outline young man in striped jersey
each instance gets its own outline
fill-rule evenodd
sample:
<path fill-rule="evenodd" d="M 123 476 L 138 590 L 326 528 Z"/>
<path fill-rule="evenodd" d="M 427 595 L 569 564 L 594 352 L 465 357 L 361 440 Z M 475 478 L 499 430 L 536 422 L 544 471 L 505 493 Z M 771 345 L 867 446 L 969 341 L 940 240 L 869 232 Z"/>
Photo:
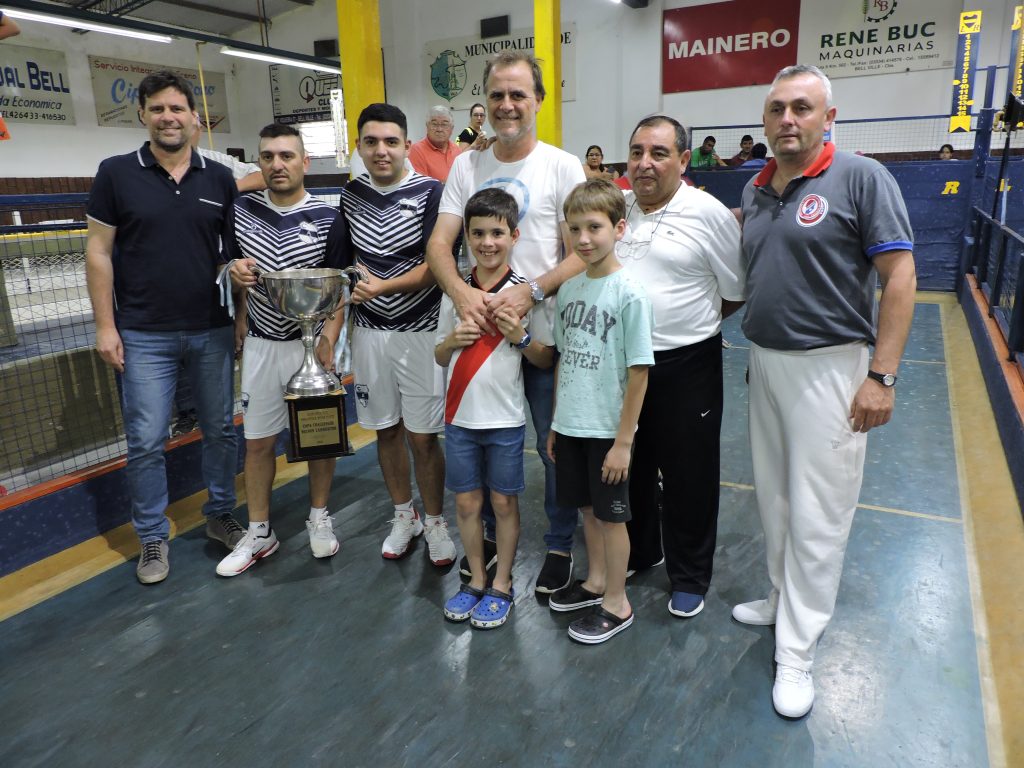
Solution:
<path fill-rule="evenodd" d="M 442 294 L 425 262 L 425 248 L 435 223 L 442 190 L 442 183 L 405 168 L 409 147 L 406 115 L 394 105 L 377 103 L 364 108 L 358 119 L 358 152 L 367 170 L 342 189 L 341 208 L 348 230 L 343 265 L 358 264 L 368 276 L 353 288 L 354 321 L 352 350 L 359 425 L 376 431 L 379 464 L 394 507 L 392 529 L 382 545 L 382 557 L 395 560 L 407 554 L 412 540 L 425 532 L 430 562 L 439 567 L 454 562 L 455 548 L 442 515 L 445 466 L 437 435 L 444 429 L 444 386 L 442 369 L 434 362 L 434 340 Z M 412 451 L 415 474 L 425 518 L 412 505 L 409 447 Z"/>
<path fill-rule="evenodd" d="M 236 348 L 242 350 L 242 395 L 246 444 L 245 481 L 249 515 L 249 531 L 215 570 L 222 576 L 235 576 L 278 549 L 279 543 L 269 521 L 271 492 L 276 470 L 275 444 L 278 434 L 287 427 L 288 415 L 283 389 L 304 358 L 300 327 L 273 307 L 263 285 L 256 283 L 254 270 L 265 271 L 333 266 L 344 236 L 345 222 L 335 208 L 311 196 L 304 188 L 304 176 L 310 166 L 300 133 L 290 125 L 270 124 L 260 132 L 259 166 L 268 189 L 243 195 L 235 200 L 231 233 L 224 247 L 231 261 L 228 266 L 233 285 L 242 290 L 236 306 Z M 309 460 L 310 515 L 306 523 L 313 557 L 321 558 L 333 556 L 340 548 L 326 508 L 335 466 L 335 458 Z M 340 312 L 323 324 L 315 351 L 323 366 L 333 368 L 333 352 L 344 316 Z M 250 287 L 260 298 L 245 298 Z"/>

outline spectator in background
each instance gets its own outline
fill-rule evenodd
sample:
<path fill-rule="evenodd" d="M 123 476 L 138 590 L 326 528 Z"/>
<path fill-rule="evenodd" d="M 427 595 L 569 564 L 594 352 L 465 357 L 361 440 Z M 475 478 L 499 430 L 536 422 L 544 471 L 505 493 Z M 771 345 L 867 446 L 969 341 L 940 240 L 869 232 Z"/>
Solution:
<path fill-rule="evenodd" d="M 427 132 L 425 138 L 413 144 L 409 149 L 408 158 L 416 172 L 435 179 L 443 183 L 447 180 L 448 174 L 455 159 L 460 153 L 460 147 L 451 141 L 454 125 L 452 111 L 444 105 L 437 105 L 430 109 L 426 123 Z"/>
<path fill-rule="evenodd" d="M 749 134 L 742 137 L 740 143 L 740 152 L 735 155 L 727 162 L 729 166 L 738 167 L 750 160 L 752 156 L 752 149 L 754 145 L 753 137 Z"/>
<path fill-rule="evenodd" d="M 586 157 L 583 167 L 584 173 L 588 179 L 599 179 L 611 181 L 619 177 L 618 172 L 613 168 L 608 167 L 603 164 L 603 150 L 597 145 L 591 145 L 586 152 Z"/>
<path fill-rule="evenodd" d="M 16 36 L 20 34 L 20 29 L 16 23 L 11 18 L 4 15 L 2 11 L 0 11 L 0 40 Z"/>
<path fill-rule="evenodd" d="M 953 159 L 953 154 L 954 150 L 951 144 L 946 143 L 941 146 L 939 152 L 939 160 L 949 160 Z"/>
<path fill-rule="evenodd" d="M 751 149 L 751 158 L 740 165 L 740 168 L 753 169 L 763 168 L 767 163 L 767 147 L 765 144 L 758 142 Z"/>
<path fill-rule="evenodd" d="M 709 135 L 704 138 L 701 147 L 693 151 L 690 161 L 689 167 L 692 169 L 713 168 L 728 165 L 714 151 L 716 140 L 714 136 Z"/>
<path fill-rule="evenodd" d="M 456 141 L 457 145 L 464 151 L 469 148 L 476 149 L 483 149 L 486 141 L 486 133 L 483 126 L 486 118 L 486 108 L 481 103 L 476 103 L 471 107 L 470 114 L 470 125 L 461 132 Z"/>

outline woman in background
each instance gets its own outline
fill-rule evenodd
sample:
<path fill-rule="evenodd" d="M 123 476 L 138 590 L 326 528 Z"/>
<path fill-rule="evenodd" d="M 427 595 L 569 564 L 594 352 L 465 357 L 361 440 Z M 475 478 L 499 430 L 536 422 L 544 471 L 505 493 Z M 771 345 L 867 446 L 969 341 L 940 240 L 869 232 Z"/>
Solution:
<path fill-rule="evenodd" d="M 612 181 L 618 178 L 619 174 L 614 168 L 606 167 L 603 163 L 603 153 L 600 147 L 596 145 L 592 145 L 587 149 L 585 162 L 583 164 L 583 169 L 588 179 L 600 179 Z"/>

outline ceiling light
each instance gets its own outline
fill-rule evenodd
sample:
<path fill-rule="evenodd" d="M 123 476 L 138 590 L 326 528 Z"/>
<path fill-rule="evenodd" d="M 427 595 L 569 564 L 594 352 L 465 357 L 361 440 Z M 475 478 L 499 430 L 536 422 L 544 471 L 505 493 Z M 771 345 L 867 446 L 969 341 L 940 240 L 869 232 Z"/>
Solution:
<path fill-rule="evenodd" d="M 340 68 L 280 56 L 224 46 L 220 49 L 223 54 L 258 60 L 267 62 L 332 73 L 341 74 Z"/>
<path fill-rule="evenodd" d="M 15 19 L 45 23 L 77 29 L 81 29 L 161 43 L 172 43 L 172 36 L 150 33 L 62 17 L 17 10 L 9 10 L 3 9 L 2 14 Z"/>

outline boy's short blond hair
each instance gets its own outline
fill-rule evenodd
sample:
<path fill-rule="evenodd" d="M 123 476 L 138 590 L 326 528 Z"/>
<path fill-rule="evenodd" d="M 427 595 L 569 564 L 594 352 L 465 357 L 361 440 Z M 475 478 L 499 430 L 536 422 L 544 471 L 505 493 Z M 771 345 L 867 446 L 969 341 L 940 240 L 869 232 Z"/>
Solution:
<path fill-rule="evenodd" d="M 625 218 L 626 213 L 624 196 L 620 188 L 611 182 L 603 179 L 590 179 L 573 188 L 567 197 L 563 205 L 563 212 L 567 220 L 570 216 L 593 212 L 605 213 L 613 225 Z"/>

